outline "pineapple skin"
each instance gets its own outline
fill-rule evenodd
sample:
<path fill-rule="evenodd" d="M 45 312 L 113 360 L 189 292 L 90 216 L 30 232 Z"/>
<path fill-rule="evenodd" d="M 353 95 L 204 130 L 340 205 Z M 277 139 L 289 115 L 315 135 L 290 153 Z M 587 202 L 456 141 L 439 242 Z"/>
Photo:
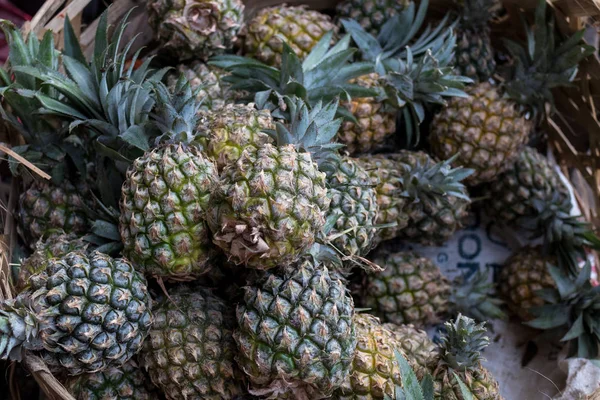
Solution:
<path fill-rule="evenodd" d="M 494 57 L 494 50 L 491 43 L 490 34 L 491 28 L 487 27 L 476 29 L 457 29 L 456 65 L 462 75 L 470 78 L 477 82 L 485 82 L 493 75 L 496 69 L 496 63 Z"/>
<path fill-rule="evenodd" d="M 557 201 L 561 203 L 569 197 L 568 190 L 562 182 L 560 177 L 546 158 L 531 147 L 525 147 L 519 154 L 517 161 L 495 181 L 485 186 L 484 194 L 487 199 L 489 214 L 508 224 L 515 224 L 519 218 L 534 216 L 537 212 L 534 207 L 534 202 L 538 201 L 544 204 Z M 558 192 L 558 198 L 554 197 Z"/>
<path fill-rule="evenodd" d="M 133 359 L 122 366 L 91 374 L 83 374 L 69 380 L 66 385 L 69 392 L 74 396 L 76 400 L 96 400 L 103 399 L 126 400 L 147 400 L 156 399 L 158 396 L 154 387 L 150 384 L 148 384 L 148 380 L 143 371 Z"/>
<path fill-rule="evenodd" d="M 86 189 L 83 185 L 74 186 L 71 182 L 65 181 L 59 185 L 48 182 L 36 182 L 20 195 L 18 219 L 20 232 L 25 241 L 34 249 L 37 241 L 43 237 L 47 237 L 57 230 L 61 230 L 68 234 L 82 234 L 86 232 L 90 223 L 86 215 L 83 195 Z"/>
<path fill-rule="evenodd" d="M 120 205 L 121 213 L 119 223 L 120 234 L 124 245 L 124 254 L 141 270 L 150 275 L 176 280 L 192 279 L 208 271 L 211 266 L 209 262 L 214 252 L 206 223 L 205 216 L 210 194 L 218 181 L 217 169 L 213 162 L 204 156 L 196 146 L 185 146 L 181 144 L 167 144 L 154 149 L 134 161 L 128 172 L 122 188 L 122 195 Z"/>
<path fill-rule="evenodd" d="M 292 144 L 278 147 L 266 143 L 261 149 L 253 151 L 245 150 L 237 162 L 227 165 L 222 172 L 219 186 L 212 194 L 207 217 L 208 223 L 213 235 L 213 242 L 224 250 L 230 261 L 252 268 L 264 270 L 296 261 L 315 241 L 315 236 L 320 233 L 326 222 L 325 216 L 329 209 L 330 201 L 327 191 L 325 174 L 319 171 L 309 153 L 298 152 Z"/>
<path fill-rule="evenodd" d="M 354 305 L 340 276 L 323 265 L 315 265 L 311 259 L 305 259 L 294 265 L 264 272 L 246 287 L 243 301 L 237 307 L 238 327 L 233 335 L 238 347 L 237 361 L 252 384 L 252 393 L 280 398 L 303 398 L 318 399 L 328 397 L 340 386 L 349 373 L 357 342 L 355 328 L 352 319 L 354 315 Z"/>
<path fill-rule="evenodd" d="M 275 130 L 275 124 L 269 112 L 265 110 L 257 110 L 253 103 L 247 105 L 239 104 L 228 104 L 215 108 L 211 111 L 200 113 L 200 122 L 197 128 L 199 133 L 202 137 L 199 141 L 205 153 L 216 162 L 217 166 L 220 171 L 227 165 L 237 161 L 245 150 L 256 151 L 268 143 L 273 143 L 273 139 L 263 130 Z"/>
<path fill-rule="evenodd" d="M 86 250 L 88 244 L 82 239 L 74 235 L 68 235 L 61 231 L 57 231 L 52 233 L 48 236 L 41 239 L 36 243 L 36 247 L 34 253 L 22 262 L 19 272 L 16 288 L 19 293 L 28 287 L 30 277 L 37 274 L 42 273 L 47 266 L 48 261 L 53 258 L 60 258 L 75 250 Z"/>
<path fill-rule="evenodd" d="M 337 137 L 340 142 L 346 145 L 345 149 L 351 154 L 369 153 L 382 148 L 385 144 L 387 139 L 396 132 L 396 113 L 385 110 L 385 104 L 373 97 L 351 99 L 351 102 L 344 102 L 340 104 L 347 108 L 357 120 L 358 124 L 351 121 L 344 121 Z M 368 88 L 372 88 L 378 86 L 378 75 L 374 73 L 368 75 L 362 76 L 350 82 Z"/>
<path fill-rule="evenodd" d="M 356 20 L 368 33 L 376 36 L 385 22 L 409 6 L 411 0 L 346 0 L 337 5 L 336 10 L 338 18 L 347 18 Z"/>
<path fill-rule="evenodd" d="M 180 75 L 184 75 L 189 82 L 192 90 L 197 91 L 196 98 L 203 101 L 201 109 L 208 110 L 219 108 L 227 104 L 233 103 L 240 95 L 232 90 L 230 84 L 222 79 L 228 74 L 219 68 L 209 65 L 197 60 L 190 63 L 178 65 L 176 70 L 167 76 L 167 83 L 170 90 L 173 91 Z"/>
<path fill-rule="evenodd" d="M 527 140 L 533 124 L 525 118 L 511 100 L 504 98 L 498 89 L 489 83 L 481 83 L 467 89 L 468 98 L 452 98 L 444 108 L 434 117 L 429 141 L 434 155 L 441 159 L 447 159 L 457 154 L 456 165 L 474 169 L 475 173 L 465 179 L 465 183 L 470 186 L 493 181 L 503 172 L 510 168 L 516 160 L 521 149 Z"/>
<path fill-rule="evenodd" d="M 336 157 L 325 169 L 327 176 L 328 191 L 331 201 L 328 217 L 337 216 L 335 225 L 330 235 L 341 235 L 334 239 L 332 244 L 346 256 L 365 256 L 375 245 L 376 224 L 378 212 L 376 189 L 371 185 L 371 177 L 361 166 L 356 159 L 348 157 Z"/>
<path fill-rule="evenodd" d="M 454 371 L 471 392 L 475 400 L 504 400 L 499 391 L 499 384 L 489 371 L 478 362 L 471 370 L 466 371 Z M 438 367 L 433 373 L 434 381 L 434 398 L 437 400 L 464 400 L 458 383 L 450 371 L 446 368 L 442 367 Z"/>
<path fill-rule="evenodd" d="M 42 316 L 40 324 L 42 330 L 39 335 L 44 347 L 43 358 L 51 370 L 74 375 L 98 372 L 123 365 L 139 352 L 152 324 L 151 301 L 145 278 L 125 259 L 114 259 L 102 253 L 94 252 L 88 256 L 82 252 L 71 252 L 63 258 L 49 260 L 46 270 L 32 278 L 34 283 L 30 297 L 37 315 Z M 90 331 L 97 334 L 89 335 Z"/>
<path fill-rule="evenodd" d="M 281 54 L 283 50 L 282 40 L 277 35 L 282 35 L 287 43 L 300 59 L 304 58 L 322 37 L 328 32 L 337 29 L 330 17 L 317 11 L 309 10 L 304 6 L 287 6 L 284 5 L 261 9 L 246 25 L 241 35 L 244 37 L 243 51 L 246 56 L 255 58 L 269 65 L 277 66 L 281 65 Z"/>
<path fill-rule="evenodd" d="M 504 298 L 509 309 L 524 321 L 529 321 L 535 317 L 528 311 L 533 307 L 544 306 L 545 302 L 536 292 L 543 289 L 554 288 L 556 285 L 547 268 L 547 262 L 556 265 L 555 260 L 543 255 L 541 246 L 526 246 L 515 253 L 508 259 L 500 272 L 498 290 L 500 295 Z"/>
<path fill-rule="evenodd" d="M 153 383 L 162 390 L 168 400 L 232 399 L 241 394 L 243 385 L 234 361 L 235 345 L 232 335 L 235 322 L 232 308 L 223 300 L 207 289 L 199 287 L 190 287 L 182 285 L 172 290 L 169 295 L 164 297 L 154 309 L 155 321 L 151 329 L 140 357 L 141 362 L 148 372 Z"/>
<path fill-rule="evenodd" d="M 369 308 L 373 314 L 379 317 L 385 322 L 389 322 L 397 325 L 408 324 L 414 324 L 417 328 L 437 323 L 450 311 L 448 302 L 451 291 L 450 283 L 442 274 L 439 268 L 432 261 L 413 252 L 404 252 L 390 253 L 382 250 L 375 253 L 373 259 L 374 263 L 384 268 L 382 272 L 371 272 L 365 273 L 363 281 L 354 291 L 355 298 L 361 307 Z"/>
<path fill-rule="evenodd" d="M 354 318 L 357 340 L 356 352 L 352 364 L 351 371 L 345 378 L 342 386 L 333 393 L 332 400 L 384 399 L 386 395 L 393 399 L 395 386 L 402 386 L 400 369 L 395 356 L 395 350 L 399 351 L 409 362 L 412 368 L 414 363 L 409 356 L 403 353 L 403 349 L 395 339 L 394 334 L 382 325 L 376 317 L 368 314 L 357 314 Z"/>
<path fill-rule="evenodd" d="M 244 4 L 239 0 L 151 0 L 146 3 L 148 14 L 148 21 L 154 32 L 154 37 L 162 45 L 162 50 L 175 57 L 180 61 L 192 59 L 200 59 L 205 60 L 214 55 L 220 54 L 232 48 L 238 32 L 243 22 Z"/>
<path fill-rule="evenodd" d="M 387 323 L 382 326 L 386 328 L 393 334 L 395 339 L 405 354 L 419 378 L 427 372 L 435 353 L 436 346 L 424 330 L 419 329 L 412 324 L 404 324 L 400 325 Z"/>

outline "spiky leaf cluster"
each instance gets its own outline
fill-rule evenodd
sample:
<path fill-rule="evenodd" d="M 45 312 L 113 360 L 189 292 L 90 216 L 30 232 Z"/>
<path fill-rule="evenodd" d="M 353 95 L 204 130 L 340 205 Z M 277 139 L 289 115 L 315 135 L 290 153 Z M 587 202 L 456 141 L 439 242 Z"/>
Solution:
<path fill-rule="evenodd" d="M 569 343 L 569 357 L 577 357 L 591 359 L 597 359 L 600 352 L 600 327 L 597 323 L 600 319 L 600 286 L 593 286 L 591 282 L 591 264 L 587 261 L 575 279 L 569 275 L 563 267 L 547 264 L 548 269 L 556 284 L 555 288 L 541 290 L 537 294 L 546 301 L 547 305 L 536 307 L 529 310 L 537 317 L 526 324 L 535 328 L 547 330 L 556 328 L 569 329 L 560 341 Z"/>
<path fill-rule="evenodd" d="M 490 281 L 490 271 L 486 268 L 479 268 L 472 276 L 468 277 L 464 274 L 456 279 L 453 283 L 450 301 L 453 311 L 467 315 L 473 318 L 477 321 L 486 321 L 490 319 L 503 319 L 507 317 L 500 307 L 504 303 L 496 296 L 494 283 Z"/>
<path fill-rule="evenodd" d="M 80 43 L 68 18 L 65 19 L 65 44 L 62 56 L 63 73 L 56 69 L 41 65 L 18 67 L 14 70 L 39 81 L 44 85 L 59 93 L 58 97 L 49 96 L 42 92 L 36 92 L 35 97 L 39 103 L 41 113 L 58 117 L 69 123 L 69 130 L 85 127 L 84 132 L 93 132 L 92 137 L 96 158 L 94 179 L 102 200 L 108 205 L 116 207 L 119 187 L 114 181 L 122 182 L 124 172 L 131 161 L 150 147 L 151 138 L 155 135 L 152 130 L 147 128 L 150 112 L 155 105 L 154 85 L 161 80 L 167 69 L 152 71 L 149 67 L 152 58 L 146 59 L 141 65 L 135 68 L 141 49 L 132 54 L 133 39 L 121 49 L 123 35 L 127 24 L 127 15 L 109 39 L 107 12 L 100 17 L 96 33 L 94 50 L 90 63 L 85 59 Z"/>
<path fill-rule="evenodd" d="M 490 341 L 487 335 L 487 330 L 484 323 L 477 323 L 472 319 L 459 314 L 456 319 L 445 323 L 446 333 L 441 339 L 440 349 L 443 362 L 456 371 L 460 371 L 465 372 L 477 366 L 483 359 L 481 355 L 482 350 L 489 345 Z"/>
<path fill-rule="evenodd" d="M 19 154 L 42 170 L 49 173 L 57 184 L 77 170 L 83 176 L 86 170 L 85 153 L 81 140 L 62 127 L 57 119 L 36 117 L 40 105 L 34 96 L 39 93 L 57 101 L 60 95 L 56 90 L 30 75 L 18 71 L 19 68 L 37 66 L 54 70 L 59 69 L 59 53 L 55 48 L 52 32 L 47 32 L 41 41 L 32 33 L 25 39 L 20 30 L 9 21 L 1 20 L 0 25 L 8 41 L 10 52 L 6 70 L 0 68 L 0 95 L 3 101 L 0 105 L 0 112 L 3 122 L 22 136 L 26 144 L 12 147 L 12 150 Z M 11 157 L 9 166 L 13 174 L 20 174 L 19 163 Z M 73 172 L 68 171 L 74 165 Z"/>
<path fill-rule="evenodd" d="M 355 83 L 348 83 L 353 79 L 372 72 L 373 68 L 372 63 L 364 62 L 352 62 L 356 49 L 350 48 L 350 36 L 346 35 L 331 48 L 330 44 L 334 33 L 330 32 L 323 36 L 302 62 L 287 43 L 283 42 L 282 64 L 280 68 L 272 67 L 250 58 L 230 55 L 213 57 L 209 63 L 229 71 L 231 75 L 223 78 L 226 82 L 231 82 L 233 90 L 244 90 L 255 96 L 255 101 L 259 107 L 278 107 L 285 108 L 283 101 L 283 96 L 296 96 L 313 105 L 319 101 L 328 102 L 341 95 L 348 95 L 352 97 L 361 97 L 378 96 L 378 91 L 363 87 Z"/>
<path fill-rule="evenodd" d="M 581 30 L 567 38 L 558 37 L 553 13 L 549 11 L 545 0 L 539 0 L 535 15 L 535 19 L 533 27 L 526 25 L 527 47 L 505 39 L 505 46 L 514 58 L 515 63 L 512 77 L 505 86 L 505 90 L 514 101 L 528 108 L 538 117 L 544 117 L 546 103 L 554 104 L 552 90 L 556 87 L 568 85 L 576 76 L 578 69 L 578 64 L 584 59 L 594 53 L 595 47 L 586 44 L 583 40 L 585 30 Z"/>

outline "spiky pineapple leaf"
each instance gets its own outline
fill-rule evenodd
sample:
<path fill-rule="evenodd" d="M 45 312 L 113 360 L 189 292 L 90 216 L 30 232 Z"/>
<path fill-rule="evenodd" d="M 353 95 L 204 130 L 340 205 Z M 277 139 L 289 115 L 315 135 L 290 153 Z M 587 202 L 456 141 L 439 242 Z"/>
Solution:
<path fill-rule="evenodd" d="M 72 58 L 82 64 L 87 62 L 84 55 L 82 50 L 77 36 L 71 23 L 68 14 L 65 18 L 63 31 L 64 37 L 64 55 L 68 56 Z"/>
<path fill-rule="evenodd" d="M 475 400 L 475 399 L 472 393 L 469 389 L 455 372 L 452 372 L 454 377 L 456 380 L 459 386 L 463 400 Z"/>

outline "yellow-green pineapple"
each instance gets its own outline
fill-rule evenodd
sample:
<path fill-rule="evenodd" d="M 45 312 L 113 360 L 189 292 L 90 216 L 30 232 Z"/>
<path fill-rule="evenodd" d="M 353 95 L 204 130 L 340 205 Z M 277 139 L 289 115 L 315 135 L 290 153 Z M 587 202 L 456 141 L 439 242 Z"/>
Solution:
<path fill-rule="evenodd" d="M 402 324 L 384 323 L 383 327 L 391 331 L 404 354 L 411 364 L 417 375 L 428 370 L 431 361 L 435 354 L 436 346 L 424 330 L 419 329 L 412 324 Z"/>
<path fill-rule="evenodd" d="M 281 64 L 283 48 L 282 41 L 286 42 L 300 59 L 304 59 L 324 35 L 331 31 L 337 31 L 337 28 L 329 16 L 314 10 L 310 10 L 305 6 L 288 6 L 284 5 L 260 9 L 255 16 L 247 22 L 242 34 L 244 38 L 243 51 L 246 56 L 255 58 L 269 65 L 277 66 Z"/>
<path fill-rule="evenodd" d="M 233 308 L 206 288 L 181 285 L 172 290 L 162 298 L 154 308 L 155 319 L 140 356 L 140 362 L 148 372 L 153 383 L 160 388 L 168 400 L 217 399 L 230 400 L 243 393 L 243 384 L 234 360 L 236 352 L 232 334 L 235 323 Z"/>

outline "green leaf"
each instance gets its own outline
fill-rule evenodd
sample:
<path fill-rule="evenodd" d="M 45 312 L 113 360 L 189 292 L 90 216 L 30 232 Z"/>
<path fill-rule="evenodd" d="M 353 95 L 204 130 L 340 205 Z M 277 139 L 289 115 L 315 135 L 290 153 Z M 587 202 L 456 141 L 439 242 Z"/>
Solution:
<path fill-rule="evenodd" d="M 88 63 L 84 56 L 76 33 L 75 32 L 67 14 L 64 21 L 64 51 L 63 49 L 64 54 L 78 61 L 83 64 Z"/>
<path fill-rule="evenodd" d="M 535 314 L 540 316 L 526 323 L 526 325 L 539 329 L 546 330 L 567 324 L 569 320 L 569 307 L 565 305 L 548 305 L 546 306 L 532 308 L 532 310 Z"/>
<path fill-rule="evenodd" d="M 563 337 L 560 341 L 569 341 L 574 339 L 580 336 L 585 333 L 585 330 L 583 322 L 583 314 L 581 314 L 573 324 L 567 333 Z"/>
<path fill-rule="evenodd" d="M 434 386 L 433 377 L 428 372 L 423 378 L 422 382 L 421 383 L 421 387 L 423 394 L 424 399 L 426 400 L 430 399 L 434 399 Z"/>
<path fill-rule="evenodd" d="M 424 396 L 415 373 L 414 372 L 402 354 L 398 350 L 394 350 L 395 356 L 397 361 L 401 372 L 401 376 L 403 387 L 408 399 L 423 400 Z"/>
<path fill-rule="evenodd" d="M 464 383 L 455 372 L 452 372 L 459 386 L 463 400 L 475 400 L 475 399 L 472 393 L 467 387 Z"/>

